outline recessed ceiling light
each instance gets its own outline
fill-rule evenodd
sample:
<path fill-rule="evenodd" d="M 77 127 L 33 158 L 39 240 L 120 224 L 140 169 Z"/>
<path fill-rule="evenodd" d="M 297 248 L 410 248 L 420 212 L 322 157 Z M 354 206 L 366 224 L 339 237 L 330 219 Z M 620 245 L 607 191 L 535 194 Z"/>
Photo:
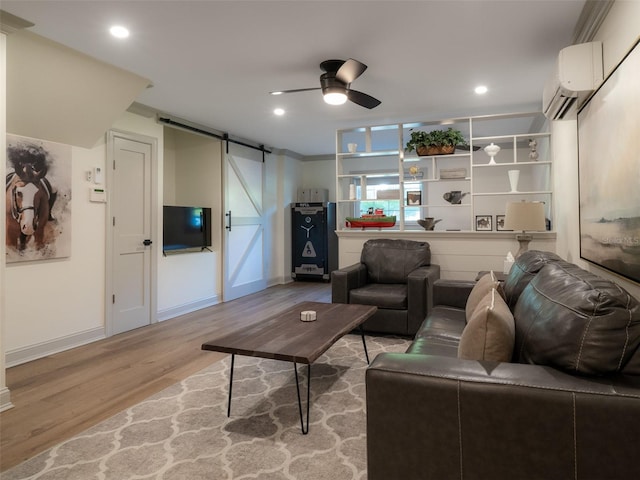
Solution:
<path fill-rule="evenodd" d="M 109 31 L 110 31 L 111 35 L 112 35 L 117 38 L 127 38 L 129 35 L 129 31 L 128 29 L 124 27 L 119 25 L 116 25 L 111 27 Z"/>
<path fill-rule="evenodd" d="M 475 87 L 475 93 L 480 95 L 484 94 L 488 92 L 488 88 L 486 86 L 482 85 Z"/>
<path fill-rule="evenodd" d="M 280 116 L 284 115 L 285 111 L 284 109 L 280 108 L 275 108 L 273 112 L 274 114 Z"/>
<path fill-rule="evenodd" d="M 273 91 L 269 93 L 272 95 L 280 95 L 284 93 L 281 91 Z"/>

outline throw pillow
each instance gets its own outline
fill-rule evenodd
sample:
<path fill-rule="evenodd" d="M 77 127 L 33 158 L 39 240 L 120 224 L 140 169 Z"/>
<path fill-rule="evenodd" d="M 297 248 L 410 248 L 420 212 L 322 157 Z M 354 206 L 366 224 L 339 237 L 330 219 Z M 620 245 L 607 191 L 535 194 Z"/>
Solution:
<path fill-rule="evenodd" d="M 554 262 L 543 267 L 521 294 L 513 312 L 516 323 L 516 340 L 514 360 L 518 362 L 550 366 L 581 375 L 608 375 L 617 373 L 624 369 L 625 365 L 640 347 L 640 302 L 619 285 L 567 262 Z"/>
<path fill-rule="evenodd" d="M 496 289 L 492 290 L 479 302 L 462 333 L 458 349 L 458 357 L 462 359 L 477 360 L 484 360 L 500 362 L 511 362 L 515 340 L 515 328 L 514 319 L 506 303 Z"/>
<path fill-rule="evenodd" d="M 496 278 L 493 271 L 490 271 L 479 279 L 474 286 L 468 297 L 465 309 L 466 322 L 468 323 L 472 314 L 481 300 L 495 288 L 503 299 L 505 298 L 503 288 L 500 282 Z"/>

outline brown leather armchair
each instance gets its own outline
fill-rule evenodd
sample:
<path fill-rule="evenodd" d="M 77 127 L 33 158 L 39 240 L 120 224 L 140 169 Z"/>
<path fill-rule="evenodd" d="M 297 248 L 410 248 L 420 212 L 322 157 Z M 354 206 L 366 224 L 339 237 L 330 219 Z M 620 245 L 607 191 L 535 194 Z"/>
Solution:
<path fill-rule="evenodd" d="M 363 324 L 363 328 L 367 331 L 405 335 L 414 335 L 431 309 L 433 293 L 433 284 L 440 276 L 440 266 L 431 264 L 430 247 L 428 243 L 399 239 L 372 239 L 365 242 L 359 263 L 333 271 L 331 276 L 332 290 L 332 303 L 342 303 L 361 304 L 377 306 L 379 310 Z"/>

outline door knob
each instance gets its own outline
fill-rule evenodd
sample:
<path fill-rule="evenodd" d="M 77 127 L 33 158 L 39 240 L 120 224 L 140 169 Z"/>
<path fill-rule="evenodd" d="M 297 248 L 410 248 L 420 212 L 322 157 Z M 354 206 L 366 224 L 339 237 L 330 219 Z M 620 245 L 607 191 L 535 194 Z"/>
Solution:
<path fill-rule="evenodd" d="M 148 246 L 150 246 L 152 244 L 152 240 L 148 239 L 146 239 L 143 241 L 143 245 Z"/>

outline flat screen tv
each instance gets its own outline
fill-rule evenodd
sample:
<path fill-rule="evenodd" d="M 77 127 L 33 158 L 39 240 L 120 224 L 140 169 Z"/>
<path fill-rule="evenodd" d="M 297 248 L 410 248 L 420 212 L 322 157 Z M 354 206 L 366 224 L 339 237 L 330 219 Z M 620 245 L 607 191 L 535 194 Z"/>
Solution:
<path fill-rule="evenodd" d="M 211 208 L 205 207 L 173 206 L 163 206 L 163 250 L 167 251 L 196 248 L 205 249 L 211 245 Z"/>

